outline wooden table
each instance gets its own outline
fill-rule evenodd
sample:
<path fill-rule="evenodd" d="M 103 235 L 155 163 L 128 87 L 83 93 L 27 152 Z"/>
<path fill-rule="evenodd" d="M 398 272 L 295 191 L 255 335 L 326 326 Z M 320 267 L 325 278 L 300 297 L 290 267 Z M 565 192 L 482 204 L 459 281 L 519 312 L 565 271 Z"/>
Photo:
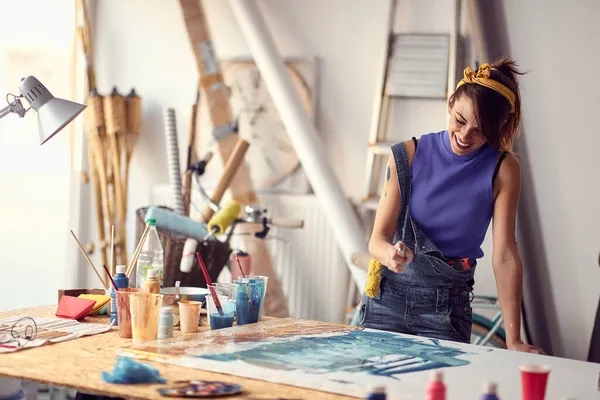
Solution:
<path fill-rule="evenodd" d="M 111 372 L 116 362 L 116 348 L 131 343 L 130 339 L 120 339 L 116 329 L 110 332 L 55 344 L 49 344 L 36 348 L 0 355 L 0 375 L 10 377 L 46 383 L 75 389 L 86 393 L 126 398 L 157 399 L 166 400 L 155 390 L 166 385 L 150 384 L 126 385 L 104 383 L 101 378 L 101 371 Z M 159 370 L 161 375 L 169 382 L 192 379 L 221 381 L 238 383 L 244 387 L 244 395 L 233 397 L 238 399 L 261 398 L 267 399 L 286 398 L 320 400 L 350 399 L 351 398 L 327 393 L 247 379 L 147 361 Z M 0 318 L 21 315 L 41 317 L 53 317 L 57 306 L 47 306 L 0 313 Z M 108 324 L 108 317 L 89 317 L 84 321 Z M 203 319 L 202 330 L 208 329 Z"/>

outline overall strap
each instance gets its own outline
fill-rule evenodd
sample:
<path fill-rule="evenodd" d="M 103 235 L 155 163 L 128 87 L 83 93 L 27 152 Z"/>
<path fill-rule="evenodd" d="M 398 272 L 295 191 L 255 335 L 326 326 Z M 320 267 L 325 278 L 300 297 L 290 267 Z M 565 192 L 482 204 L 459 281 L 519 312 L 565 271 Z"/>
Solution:
<path fill-rule="evenodd" d="M 408 154 L 403 141 L 392 146 L 392 151 L 395 163 L 401 200 L 401 211 L 397 221 L 398 227 L 397 232 L 401 234 L 400 240 L 405 241 L 407 226 L 409 223 L 409 208 L 411 192 L 410 169 L 408 159 Z"/>

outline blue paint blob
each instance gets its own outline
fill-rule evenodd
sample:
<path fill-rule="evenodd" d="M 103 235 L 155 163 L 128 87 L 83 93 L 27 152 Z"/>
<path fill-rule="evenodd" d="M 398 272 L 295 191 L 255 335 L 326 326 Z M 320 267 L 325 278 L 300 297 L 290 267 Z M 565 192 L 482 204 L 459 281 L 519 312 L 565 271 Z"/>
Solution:
<path fill-rule="evenodd" d="M 199 357 L 217 361 L 232 362 L 241 360 L 248 363 L 279 370 L 299 370 L 309 373 L 324 373 L 340 371 L 354 373 L 368 373 L 372 375 L 397 379 L 396 375 L 412 372 L 451 367 L 469 365 L 469 361 L 460 358 L 468 353 L 460 349 L 437 343 L 430 343 L 421 338 L 413 338 L 382 331 L 365 331 L 359 330 L 325 337 L 300 337 L 295 340 L 263 340 L 261 345 L 251 349 L 231 353 L 215 354 L 206 354 Z"/>
<path fill-rule="evenodd" d="M 211 314 L 209 318 L 210 326 L 210 330 L 215 330 L 232 327 L 233 325 L 234 314 L 233 313 L 226 313 L 222 316 L 217 313 Z"/>

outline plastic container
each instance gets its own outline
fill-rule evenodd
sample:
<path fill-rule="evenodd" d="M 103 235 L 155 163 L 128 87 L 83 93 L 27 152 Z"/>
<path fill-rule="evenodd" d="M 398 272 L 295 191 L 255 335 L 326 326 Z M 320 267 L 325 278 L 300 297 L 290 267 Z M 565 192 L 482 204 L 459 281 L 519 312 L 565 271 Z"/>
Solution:
<path fill-rule="evenodd" d="M 174 320 L 173 311 L 171 307 L 161 307 L 159 318 L 158 334 L 157 337 L 159 339 L 164 339 L 173 337 L 173 332 Z"/>
<path fill-rule="evenodd" d="M 116 273 L 113 279 L 118 289 L 128 288 L 129 284 L 129 281 L 125 273 L 126 265 L 116 265 Z M 116 294 L 113 287 L 110 291 L 111 302 L 110 321 L 114 326 L 118 326 L 118 319 L 116 298 Z"/>
<path fill-rule="evenodd" d="M 157 270 L 152 269 L 148 271 L 148 275 L 144 283 L 144 289 L 148 290 L 151 293 L 156 294 L 160 293 L 161 289 L 160 283 L 157 278 L 156 274 Z"/>
<path fill-rule="evenodd" d="M 147 221 L 150 225 L 148 234 L 139 255 L 136 267 L 136 287 L 140 288 L 144 288 L 144 283 L 148 275 L 148 270 L 156 270 L 156 278 L 159 282 L 160 287 L 162 287 L 163 281 L 164 259 L 164 253 L 156 227 L 156 221 L 153 219 L 148 219 Z"/>

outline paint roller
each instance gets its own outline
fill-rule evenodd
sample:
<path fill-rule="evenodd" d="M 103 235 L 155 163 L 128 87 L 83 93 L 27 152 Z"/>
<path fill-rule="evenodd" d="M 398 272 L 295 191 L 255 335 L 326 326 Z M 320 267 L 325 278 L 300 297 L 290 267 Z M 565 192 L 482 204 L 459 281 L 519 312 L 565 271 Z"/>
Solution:
<path fill-rule="evenodd" d="M 147 209 L 144 220 L 152 219 L 156 219 L 156 227 L 188 238 L 193 238 L 201 240 L 209 234 L 205 223 L 195 221 L 190 218 L 169 210 L 155 206 L 152 206 Z"/>
<path fill-rule="evenodd" d="M 221 209 L 210 219 L 208 223 L 209 237 L 215 234 L 222 234 L 226 231 L 228 227 L 232 225 L 235 220 L 238 216 L 241 210 L 240 204 L 236 200 L 231 200 L 226 206 Z"/>
<path fill-rule="evenodd" d="M 226 190 L 229 186 L 242 162 L 250 144 L 247 141 L 240 139 L 237 143 L 225 165 L 223 173 L 213 193 L 211 198 L 214 203 L 219 204 Z M 181 272 L 191 272 L 194 262 L 194 257 L 198 243 L 198 241 L 192 237 L 188 237 L 184 245 L 180 266 Z M 205 222 L 210 221 L 214 214 L 214 210 L 207 205 L 202 214 L 201 221 Z"/>

